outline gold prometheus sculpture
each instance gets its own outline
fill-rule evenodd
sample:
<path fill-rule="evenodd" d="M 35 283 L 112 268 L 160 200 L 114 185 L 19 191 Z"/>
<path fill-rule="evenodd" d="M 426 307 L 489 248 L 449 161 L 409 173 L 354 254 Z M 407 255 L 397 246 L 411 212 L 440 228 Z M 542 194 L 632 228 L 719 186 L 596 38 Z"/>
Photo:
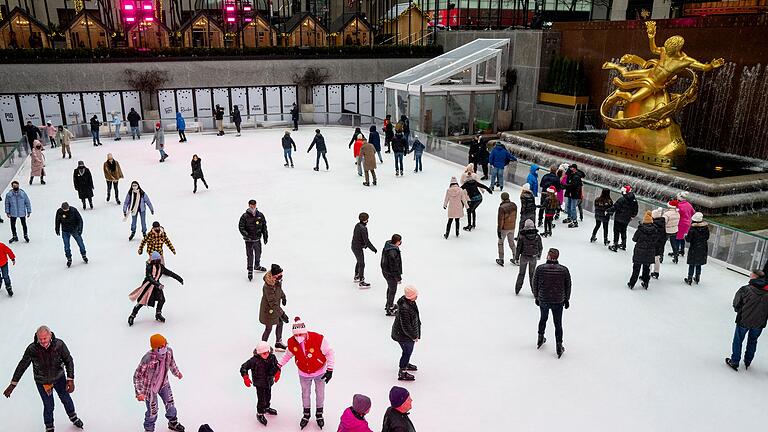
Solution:
<path fill-rule="evenodd" d="M 617 70 L 621 76 L 613 79 L 613 83 L 617 88 L 601 103 L 600 114 L 605 124 L 611 128 L 606 139 L 606 144 L 626 148 L 636 153 L 674 157 L 685 153 L 685 145 L 677 124 L 670 117 L 695 100 L 698 89 L 698 78 L 696 72 L 706 72 L 725 64 L 722 58 L 715 59 L 708 63 L 702 63 L 682 52 L 684 37 L 677 35 L 668 38 L 662 48 L 655 44 L 656 24 L 653 20 L 645 23 L 651 53 L 660 58 L 647 60 L 633 54 L 626 54 L 621 57 L 619 64 L 605 62 L 601 68 Z M 668 87 L 676 81 L 679 75 L 690 79 L 690 86 L 681 94 L 667 92 Z M 615 117 L 610 114 L 613 107 L 620 107 L 619 111 Z M 634 65 L 639 68 L 633 69 L 621 65 Z"/>

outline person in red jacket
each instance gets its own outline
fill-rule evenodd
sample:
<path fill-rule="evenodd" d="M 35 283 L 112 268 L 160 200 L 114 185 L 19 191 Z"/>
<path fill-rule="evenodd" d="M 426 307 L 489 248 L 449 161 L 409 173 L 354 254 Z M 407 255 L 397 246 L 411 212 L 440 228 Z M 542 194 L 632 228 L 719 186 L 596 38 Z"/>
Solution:
<path fill-rule="evenodd" d="M 7 292 L 10 298 L 13 294 L 9 272 L 8 259 L 15 265 L 15 256 L 12 250 L 4 243 L 0 242 L 0 271 L 2 274 L 2 281 L 0 281 L 0 285 L 4 281 Z"/>
<path fill-rule="evenodd" d="M 299 424 L 302 430 L 308 425 L 311 414 L 311 403 L 310 394 L 313 381 L 315 386 L 316 408 L 316 421 L 321 430 L 324 425 L 323 410 L 325 391 L 325 386 L 332 378 L 334 363 L 334 352 L 327 340 L 322 334 L 308 331 L 304 323 L 299 317 L 295 317 L 293 325 L 293 335 L 288 341 L 288 348 L 278 365 L 282 369 L 293 357 L 297 366 L 302 392 L 303 416 Z"/>
<path fill-rule="evenodd" d="M 363 145 L 366 137 L 362 134 L 361 129 L 357 127 L 354 132 L 352 138 L 349 143 L 348 148 L 353 148 L 353 154 L 356 161 L 358 175 L 361 176 L 363 175 L 362 162 L 362 158 L 361 149 Z"/>

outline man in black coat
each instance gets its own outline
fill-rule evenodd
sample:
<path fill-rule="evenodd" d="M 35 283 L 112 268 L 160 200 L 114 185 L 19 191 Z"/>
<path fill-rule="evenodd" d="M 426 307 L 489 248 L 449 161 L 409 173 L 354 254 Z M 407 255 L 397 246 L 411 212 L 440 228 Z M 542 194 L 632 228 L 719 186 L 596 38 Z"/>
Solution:
<path fill-rule="evenodd" d="M 326 155 L 327 150 L 326 145 L 324 138 L 321 134 L 320 129 L 315 129 L 316 134 L 314 138 L 307 151 L 308 154 L 311 151 L 313 147 L 316 148 L 317 156 L 316 161 L 316 165 L 314 168 L 315 171 L 319 171 L 319 161 L 322 156 L 326 166 L 326 171 L 330 168 L 327 160 Z"/>
<path fill-rule="evenodd" d="M 217 136 L 224 136 L 224 127 L 223 122 L 224 112 L 224 108 L 217 104 L 216 103 L 213 113 L 216 125 L 218 131 Z"/>
<path fill-rule="evenodd" d="M 577 209 L 580 203 L 581 199 L 583 184 L 584 172 L 578 169 L 576 164 L 571 164 L 567 174 L 567 181 L 565 186 L 566 210 L 568 217 L 567 219 L 563 220 L 563 223 L 569 223 L 569 228 L 578 227 Z M 581 218 L 583 221 L 583 214 Z"/>
<path fill-rule="evenodd" d="M 24 135 L 26 136 L 27 142 L 27 150 L 31 151 L 35 139 L 42 138 L 42 134 L 37 126 L 33 125 L 31 121 L 27 121 L 26 125 L 23 128 Z"/>
<path fill-rule="evenodd" d="M 297 105 L 294 102 L 293 104 L 290 112 L 293 123 L 293 131 L 298 131 L 299 110 Z"/>
<path fill-rule="evenodd" d="M 540 209 L 538 215 L 538 227 L 541 227 L 543 224 L 543 220 L 545 209 L 544 205 L 547 193 L 547 189 L 551 186 L 555 187 L 556 191 L 562 189 L 562 185 L 556 173 L 557 173 L 558 166 L 551 166 L 548 173 L 543 176 L 540 182 L 540 187 L 541 191 L 540 198 Z"/>
<path fill-rule="evenodd" d="M 622 196 L 615 202 L 613 206 L 608 209 L 608 214 L 613 214 L 614 218 L 613 235 L 614 233 L 613 245 L 608 248 L 616 253 L 619 248 L 626 251 L 627 231 L 627 227 L 632 218 L 636 217 L 638 212 L 638 205 L 631 186 L 627 185 L 621 188 Z M 621 237 L 621 243 L 618 242 Z"/>
<path fill-rule="evenodd" d="M 537 261 L 539 260 L 543 251 L 542 241 L 532 219 L 527 219 L 524 223 L 523 229 L 519 231 L 518 240 L 514 256 L 515 261 L 517 261 L 519 266 L 519 271 L 515 287 L 515 294 L 518 295 L 522 288 L 527 270 L 531 287 L 533 286 L 533 278 Z"/>
<path fill-rule="evenodd" d="M 571 290 L 571 278 L 568 268 L 558 263 L 559 251 L 552 247 L 548 252 L 546 263 L 538 266 L 534 274 L 532 289 L 536 305 L 540 307 L 540 319 L 538 327 L 538 333 L 537 350 L 546 340 L 544 334 L 550 309 L 552 312 L 555 327 L 556 349 L 559 359 L 565 350 L 562 344 L 563 335 L 562 322 L 563 309 L 568 309 Z"/>
<path fill-rule="evenodd" d="M 643 220 L 635 232 L 632 239 L 635 243 L 633 254 L 633 268 L 631 276 L 627 286 L 632 290 L 640 276 L 642 288 L 648 289 L 650 277 L 650 265 L 654 263 L 659 236 L 658 228 L 654 223 L 650 211 L 647 211 L 643 218 Z M 642 269 L 642 277 L 640 275 Z"/>
<path fill-rule="evenodd" d="M 367 248 L 377 254 L 377 250 L 370 241 L 368 235 L 367 224 L 369 219 L 369 215 L 363 211 L 358 217 L 359 221 L 355 226 L 353 231 L 353 235 L 351 243 L 351 248 L 356 260 L 354 282 L 359 284 L 359 288 L 366 288 L 370 286 L 370 284 L 366 282 L 364 276 L 365 264 L 363 251 Z"/>
<path fill-rule="evenodd" d="M 384 416 L 383 423 L 382 432 L 416 432 L 415 427 L 408 416 L 412 406 L 412 400 L 409 393 L 404 387 L 393 386 L 389 393 L 390 405 L 387 409 Z"/>
<path fill-rule="evenodd" d="M 398 381 L 413 381 L 415 378 L 410 372 L 418 370 L 416 366 L 410 363 L 410 359 L 414 349 L 415 344 L 421 337 L 421 324 L 419 312 L 416 302 L 418 295 L 418 290 L 413 286 L 409 285 L 404 288 L 405 293 L 397 302 L 397 311 L 393 324 L 391 334 L 391 338 L 401 346 L 402 354 L 399 363 Z"/>
<path fill-rule="evenodd" d="M 385 145 L 388 149 L 384 153 L 391 153 L 391 141 L 394 136 L 394 126 L 391 121 L 391 115 L 387 113 L 384 123 L 383 129 L 385 136 Z"/>
<path fill-rule="evenodd" d="M 140 130 L 139 123 L 141 119 L 140 115 L 136 112 L 134 108 L 131 108 L 130 112 L 128 113 L 127 118 L 131 130 L 132 138 L 135 140 L 138 136 L 139 140 L 141 131 Z"/>
<path fill-rule="evenodd" d="M 736 327 L 732 343 L 732 353 L 730 358 L 725 358 L 725 363 L 734 370 L 738 370 L 739 363 L 741 358 L 741 349 L 745 336 L 748 340 L 744 358 L 745 367 L 748 369 L 754 357 L 758 339 L 768 320 L 768 281 L 764 272 L 760 270 L 753 270 L 748 284 L 740 288 L 735 295 L 733 302 L 733 307 L 737 314 L 736 319 Z"/>
<path fill-rule="evenodd" d="M 239 220 L 239 230 L 245 242 L 247 261 L 248 279 L 250 282 L 253 278 L 253 273 L 254 269 L 259 272 L 265 272 L 267 269 L 260 265 L 261 249 L 261 238 L 263 237 L 265 246 L 268 241 L 268 236 L 267 223 L 265 217 L 261 212 L 257 210 L 256 200 L 251 199 L 248 204 L 249 206 Z"/>
<path fill-rule="evenodd" d="M 48 327 L 42 325 L 36 332 L 33 343 L 28 346 L 14 373 L 10 384 L 3 393 L 5 397 L 9 398 L 28 367 L 32 363 L 35 382 L 44 406 L 43 414 L 46 431 L 54 432 L 54 401 L 53 392 L 55 391 L 60 399 L 70 420 L 75 427 L 83 429 L 83 423 L 78 417 L 75 411 L 75 407 L 70 395 L 75 390 L 74 379 L 74 363 L 71 355 L 65 343 L 61 340 L 57 339 Z"/>
<path fill-rule="evenodd" d="M 71 267 L 72 259 L 70 244 L 70 238 L 74 238 L 79 248 L 84 263 L 88 263 L 85 246 L 81 236 L 83 229 L 83 219 L 77 210 L 69 206 L 68 202 L 63 202 L 56 213 L 55 220 L 55 231 L 57 235 L 61 235 L 63 240 L 65 255 L 67 259 L 67 267 Z"/>
<path fill-rule="evenodd" d="M 382 252 L 381 265 L 382 273 L 387 283 L 385 314 L 393 317 L 398 308 L 394 305 L 394 298 L 397 289 L 397 285 L 401 282 L 402 276 L 402 261 L 399 246 L 401 245 L 402 239 L 399 234 L 393 234 L 390 240 L 386 241 Z"/>
<path fill-rule="evenodd" d="M 98 119 L 97 115 L 93 115 L 90 121 L 90 129 L 93 141 L 93 146 L 101 146 L 102 144 L 100 141 L 100 135 L 99 137 L 101 123 Z"/>

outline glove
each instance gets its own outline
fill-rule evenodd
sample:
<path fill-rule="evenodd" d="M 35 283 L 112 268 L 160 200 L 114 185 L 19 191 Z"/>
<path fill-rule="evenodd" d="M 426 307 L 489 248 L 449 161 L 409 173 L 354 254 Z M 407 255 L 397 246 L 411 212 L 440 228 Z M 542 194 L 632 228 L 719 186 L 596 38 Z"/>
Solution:
<path fill-rule="evenodd" d="M 13 384 L 9 384 L 9 385 L 5 390 L 3 393 L 3 395 L 7 398 L 9 398 L 10 397 L 13 390 L 15 389 L 15 385 Z"/>
<path fill-rule="evenodd" d="M 540 304 L 537 298 L 535 301 L 536 306 L 540 306 Z"/>
<path fill-rule="evenodd" d="M 179 281 L 181 285 L 184 285 L 184 282 L 183 277 L 182 279 L 181 277 Z"/>
<path fill-rule="evenodd" d="M 498 239 L 501 239 L 502 237 L 501 231 L 497 231 L 497 235 Z"/>
<path fill-rule="evenodd" d="M 287 305 L 287 298 L 284 297 L 282 300 L 282 305 L 285 306 Z"/>
<path fill-rule="evenodd" d="M 245 375 L 241 378 L 243 378 L 243 381 L 246 387 L 251 387 L 252 383 L 251 379 L 247 376 L 249 375 Z"/>
<path fill-rule="evenodd" d="M 265 246 L 268 242 L 268 240 L 265 236 L 264 241 Z"/>
<path fill-rule="evenodd" d="M 493 194 L 493 190 L 491 190 L 490 189 L 489 194 Z"/>
<path fill-rule="evenodd" d="M 565 309 L 568 309 L 569 307 L 569 301 L 565 301 L 564 306 Z"/>
<path fill-rule="evenodd" d="M 448 209 L 447 208 L 447 206 L 443 206 L 444 210 Z"/>
<path fill-rule="evenodd" d="M 372 250 L 374 253 L 375 255 L 377 253 L 377 249 L 376 248 L 372 248 Z"/>
<path fill-rule="evenodd" d="M 325 373 L 321 378 L 325 381 L 326 384 L 331 380 L 333 372 L 332 369 L 328 369 Z"/>
<path fill-rule="evenodd" d="M 140 394 L 136 396 L 136 399 L 139 401 L 143 401 L 145 400 L 145 396 L 142 394 Z"/>
<path fill-rule="evenodd" d="M 281 317 L 280 318 L 284 323 L 288 323 L 289 321 L 289 316 L 288 318 L 287 314 L 283 313 Z"/>
<path fill-rule="evenodd" d="M 274 376 L 274 381 L 276 384 L 279 380 L 281 375 L 281 371 L 282 370 L 278 369 Z"/>
<path fill-rule="evenodd" d="M 72 379 L 68 379 L 66 382 L 66 391 L 69 393 L 73 393 L 75 389 L 74 380 Z"/>

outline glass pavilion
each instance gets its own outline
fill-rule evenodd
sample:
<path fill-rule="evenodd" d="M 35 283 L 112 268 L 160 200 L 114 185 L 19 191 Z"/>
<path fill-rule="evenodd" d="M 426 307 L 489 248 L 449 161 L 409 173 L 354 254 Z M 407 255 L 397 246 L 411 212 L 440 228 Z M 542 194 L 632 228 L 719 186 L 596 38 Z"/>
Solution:
<path fill-rule="evenodd" d="M 384 81 L 385 90 L 386 113 L 392 115 L 394 123 L 404 114 L 409 117 L 411 129 L 437 136 L 454 136 L 496 131 L 495 121 L 501 87 L 501 68 L 508 55 L 509 39 L 478 39 L 391 77 Z"/>

